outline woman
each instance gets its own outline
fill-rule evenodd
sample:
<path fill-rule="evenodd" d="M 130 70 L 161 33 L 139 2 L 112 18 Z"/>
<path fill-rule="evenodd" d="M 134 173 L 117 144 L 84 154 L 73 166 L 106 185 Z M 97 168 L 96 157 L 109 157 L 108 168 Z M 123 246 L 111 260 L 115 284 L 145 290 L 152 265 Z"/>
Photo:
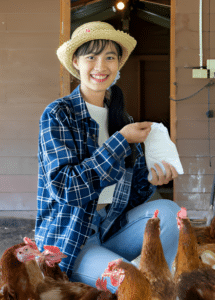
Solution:
<path fill-rule="evenodd" d="M 81 26 L 74 31 L 72 38 L 58 49 L 57 54 L 60 61 L 74 77 L 80 79 L 80 84 L 70 95 L 57 100 L 47 106 L 40 120 L 39 144 L 38 209 L 36 224 L 35 237 L 38 248 L 42 251 L 44 245 L 57 245 L 67 256 L 60 264 L 61 270 L 66 271 L 71 281 L 80 281 L 94 286 L 97 279 L 103 272 L 109 261 L 122 257 L 128 262 L 140 255 L 145 225 L 148 219 L 152 217 L 155 210 L 159 208 L 159 216 L 161 220 L 161 238 L 166 258 L 170 268 L 177 251 L 178 241 L 178 231 L 176 221 L 176 214 L 181 208 L 175 203 L 168 200 L 159 200 L 146 203 L 156 189 L 156 185 L 167 183 L 178 175 L 174 167 L 164 161 L 165 175 L 160 166 L 156 164 L 156 172 L 152 169 L 152 181 L 147 180 L 148 172 L 140 143 L 145 141 L 150 131 L 151 122 L 131 123 L 131 118 L 125 113 L 122 94 L 118 86 L 112 85 L 119 71 L 123 66 L 136 45 L 135 39 L 123 32 L 117 31 L 109 24 L 102 22 L 91 22 Z M 97 204 L 105 201 L 111 203 L 97 213 Z M 108 280 L 108 288 L 114 290 Z"/>

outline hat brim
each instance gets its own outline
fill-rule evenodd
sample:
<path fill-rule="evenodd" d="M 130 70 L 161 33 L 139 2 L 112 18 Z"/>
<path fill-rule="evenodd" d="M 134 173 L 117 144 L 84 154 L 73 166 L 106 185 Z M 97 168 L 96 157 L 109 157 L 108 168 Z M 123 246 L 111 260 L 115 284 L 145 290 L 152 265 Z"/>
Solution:
<path fill-rule="evenodd" d="M 62 65 L 74 76 L 79 79 L 80 79 L 79 75 L 77 71 L 74 67 L 72 62 L 75 51 L 83 44 L 89 41 L 94 40 L 100 39 L 111 40 L 117 42 L 122 48 L 122 56 L 119 65 L 119 70 L 121 69 L 127 60 L 136 45 L 136 40 L 128 34 L 122 31 L 116 30 L 114 31 L 101 29 L 103 30 L 97 30 L 88 32 L 84 35 L 78 35 L 63 44 L 59 47 L 57 51 L 57 55 Z"/>

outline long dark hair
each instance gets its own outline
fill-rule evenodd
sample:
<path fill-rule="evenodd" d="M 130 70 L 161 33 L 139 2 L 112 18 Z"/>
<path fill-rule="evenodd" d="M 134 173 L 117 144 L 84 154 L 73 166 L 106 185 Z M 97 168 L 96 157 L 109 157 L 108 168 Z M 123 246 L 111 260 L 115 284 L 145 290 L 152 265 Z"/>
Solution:
<path fill-rule="evenodd" d="M 132 122 L 131 119 L 126 111 L 125 106 L 124 97 L 121 89 L 118 86 L 114 85 L 110 89 L 110 91 L 105 93 L 105 100 L 104 100 L 107 105 L 109 109 L 108 118 L 108 130 L 109 136 L 113 135 L 116 131 L 120 131 L 124 126 Z M 105 48 L 105 47 L 111 43 L 115 46 L 118 55 L 118 59 L 120 59 L 122 55 L 122 49 L 120 45 L 114 41 L 99 39 L 101 40 L 95 40 L 87 42 L 82 45 L 75 51 L 74 55 L 77 59 L 79 56 L 86 55 L 92 53 L 98 56 Z M 135 162 L 137 151 L 135 144 L 130 144 L 132 152 L 125 160 L 125 164 L 126 168 L 130 167 L 133 168 Z"/>
<path fill-rule="evenodd" d="M 117 131 L 120 131 L 124 126 L 131 123 L 132 122 L 132 118 L 130 118 L 128 113 L 126 112 L 124 98 L 122 91 L 116 84 L 111 87 L 111 91 L 109 105 L 108 123 L 108 127 L 109 137 Z M 125 164 L 126 168 L 130 167 L 133 168 L 136 159 L 137 151 L 135 144 L 130 144 L 130 145 L 132 152 L 129 156 L 125 158 Z"/>

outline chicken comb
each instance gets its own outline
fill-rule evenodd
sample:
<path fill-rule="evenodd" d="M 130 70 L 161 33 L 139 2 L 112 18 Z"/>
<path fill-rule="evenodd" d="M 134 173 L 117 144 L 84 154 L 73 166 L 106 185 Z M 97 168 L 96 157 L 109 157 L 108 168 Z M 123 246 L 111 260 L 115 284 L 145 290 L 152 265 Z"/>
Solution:
<path fill-rule="evenodd" d="M 60 249 L 56 246 L 45 245 L 44 248 L 46 250 L 50 253 L 56 254 L 60 253 Z"/>
<path fill-rule="evenodd" d="M 154 213 L 154 214 L 152 218 L 157 218 L 159 212 L 158 208 Z"/>
<path fill-rule="evenodd" d="M 187 218 L 187 209 L 185 207 L 181 207 L 181 210 L 177 213 L 177 217 L 183 219 Z"/>
<path fill-rule="evenodd" d="M 106 270 L 104 270 L 108 272 L 112 271 L 112 268 L 117 266 L 122 260 L 120 257 L 119 259 L 117 259 L 108 263 L 108 266 Z"/>
<path fill-rule="evenodd" d="M 34 243 L 30 238 L 26 237 L 24 237 L 23 240 L 26 245 L 31 245 L 33 249 L 38 250 L 38 246 L 37 248 L 35 241 Z"/>
<path fill-rule="evenodd" d="M 98 290 L 105 291 L 105 292 L 108 291 L 107 286 L 107 279 L 104 280 L 102 277 L 102 281 L 99 277 L 96 282 L 96 286 Z"/>

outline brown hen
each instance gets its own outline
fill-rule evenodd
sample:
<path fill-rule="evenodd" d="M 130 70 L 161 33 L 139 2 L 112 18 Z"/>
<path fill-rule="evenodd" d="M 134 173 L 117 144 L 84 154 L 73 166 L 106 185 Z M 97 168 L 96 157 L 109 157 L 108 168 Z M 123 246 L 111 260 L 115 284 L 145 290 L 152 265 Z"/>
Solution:
<path fill-rule="evenodd" d="M 38 300 L 35 289 L 37 285 L 43 278 L 42 274 L 36 263 L 33 259 L 39 254 L 39 250 L 34 248 L 32 245 L 26 245 L 25 243 L 21 243 L 12 247 L 11 247 L 4 252 L 1 261 L 2 271 L 3 291 L 4 299 L 9 299 L 24 300 L 33 299 Z M 35 270 L 35 265 L 37 269 Z"/>
<path fill-rule="evenodd" d="M 197 240 L 192 227 L 190 221 L 187 216 L 186 208 L 181 208 L 177 215 L 178 226 L 180 231 L 179 234 L 179 242 L 178 249 L 175 261 L 175 265 L 176 269 L 175 274 L 175 278 L 177 294 L 179 300 L 204 300 L 215 299 L 215 271 L 211 268 L 202 263 L 201 259 L 199 258 L 197 246 Z"/>
<path fill-rule="evenodd" d="M 144 237 L 139 268 L 141 272 L 145 274 L 149 281 L 154 299 L 165 300 L 171 300 L 175 299 L 175 286 L 172 275 L 170 271 L 164 255 L 162 246 L 160 238 L 160 220 L 157 216 L 159 211 L 156 210 L 153 217 L 150 219 L 148 221 L 145 228 Z"/>

